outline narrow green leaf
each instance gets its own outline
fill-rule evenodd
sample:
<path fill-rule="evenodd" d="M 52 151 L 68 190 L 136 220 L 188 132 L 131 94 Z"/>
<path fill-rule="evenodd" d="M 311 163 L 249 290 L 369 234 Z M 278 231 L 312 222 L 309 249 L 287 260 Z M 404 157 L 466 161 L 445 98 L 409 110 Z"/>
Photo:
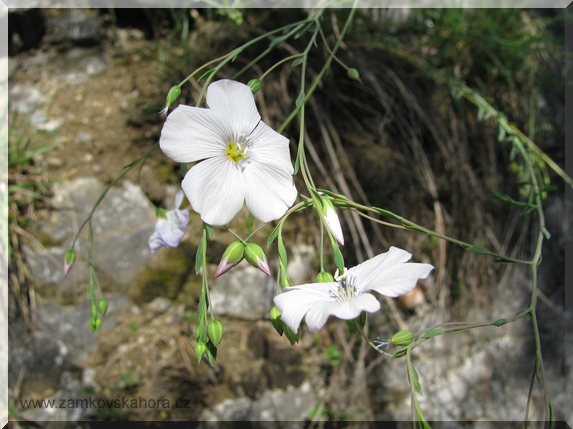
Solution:
<path fill-rule="evenodd" d="M 215 365 L 217 354 L 217 347 L 209 340 L 206 344 L 207 347 L 206 354 L 208 358 L 210 365 L 213 366 Z"/>
<path fill-rule="evenodd" d="M 504 258 L 498 258 L 491 263 L 494 265 L 511 264 L 515 263 L 512 261 L 508 260 Z"/>
<path fill-rule="evenodd" d="M 288 264 L 287 252 L 285 247 L 281 235 L 280 237 L 279 235 L 277 244 L 278 246 L 279 257 L 280 261 L 284 266 L 286 268 Z"/>
<path fill-rule="evenodd" d="M 199 82 L 203 79 L 204 79 L 208 78 L 211 74 L 215 73 L 216 69 L 212 69 L 210 70 L 209 70 L 202 75 L 201 76 L 197 81 L 198 82 Z"/>
<path fill-rule="evenodd" d="M 530 309 L 524 308 L 515 313 L 514 318 L 518 318 L 522 316 L 524 314 L 529 312 L 529 310 Z"/>
<path fill-rule="evenodd" d="M 207 231 L 209 239 L 212 240 L 214 237 L 214 230 L 211 225 L 204 223 L 204 226 Z"/>
<path fill-rule="evenodd" d="M 550 239 L 551 237 L 551 235 L 549 231 L 544 227 L 542 227 L 541 230 L 542 233 L 546 239 Z"/>
<path fill-rule="evenodd" d="M 267 247 L 268 249 L 276 238 L 280 231 L 282 226 L 282 223 L 279 223 L 273 230 L 269 236 L 267 242 Z"/>
<path fill-rule="evenodd" d="M 395 352 L 392 356 L 392 358 L 400 358 L 405 356 L 408 350 L 408 347 L 405 347 Z"/>
<path fill-rule="evenodd" d="M 499 127 L 498 140 L 499 142 L 503 141 L 506 135 L 506 131 L 505 129 L 501 124 Z"/>
<path fill-rule="evenodd" d="M 504 325 L 508 323 L 508 320 L 504 318 L 501 318 L 497 320 L 493 322 L 492 321 L 492 325 L 499 327 Z"/>
<path fill-rule="evenodd" d="M 344 259 L 339 247 L 337 243 L 333 241 L 332 245 L 334 261 L 336 266 L 341 273 L 344 271 Z"/>
<path fill-rule="evenodd" d="M 203 264 L 203 249 L 206 245 L 205 239 L 201 239 L 201 240 L 197 249 L 195 263 L 195 271 L 198 276 Z M 206 273 L 203 274 L 206 275 Z"/>
<path fill-rule="evenodd" d="M 269 48 L 270 49 L 272 49 L 279 44 L 288 39 L 288 34 L 285 34 L 285 35 L 277 37 L 270 43 Z"/>
<path fill-rule="evenodd" d="M 471 246 L 465 249 L 468 251 L 474 253 L 483 255 L 487 255 L 491 253 L 489 250 L 482 246 Z"/>
<path fill-rule="evenodd" d="M 422 391 L 421 386 L 419 382 L 419 376 L 417 371 L 414 366 L 410 362 L 409 366 L 411 370 L 413 377 L 412 384 L 413 382 L 414 389 L 418 394 L 422 395 Z M 419 420 L 423 420 L 423 418 Z"/>
<path fill-rule="evenodd" d="M 304 56 L 300 56 L 293 61 L 292 66 L 293 67 L 295 67 L 303 63 L 305 58 Z"/>
<path fill-rule="evenodd" d="M 424 339 L 428 339 L 433 337 L 441 335 L 447 331 L 443 328 L 434 328 L 432 329 L 427 330 L 429 331 L 424 332 L 423 337 Z"/>
<path fill-rule="evenodd" d="M 391 212 L 390 211 L 375 207 L 373 207 L 376 211 L 378 213 L 383 215 L 394 219 L 400 221 L 404 219 L 402 217 Z"/>
<path fill-rule="evenodd" d="M 294 171 L 293 175 L 297 175 L 300 165 L 300 158 L 297 153 L 297 156 L 295 160 Z"/>
<path fill-rule="evenodd" d="M 427 231 L 421 227 L 415 225 L 411 225 L 404 222 L 402 222 L 402 226 L 407 229 L 410 230 L 420 232 L 426 234 L 427 234 Z"/>
<path fill-rule="evenodd" d="M 305 94 L 304 90 L 301 90 L 295 102 L 296 107 L 300 109 L 304 103 L 305 98 Z"/>

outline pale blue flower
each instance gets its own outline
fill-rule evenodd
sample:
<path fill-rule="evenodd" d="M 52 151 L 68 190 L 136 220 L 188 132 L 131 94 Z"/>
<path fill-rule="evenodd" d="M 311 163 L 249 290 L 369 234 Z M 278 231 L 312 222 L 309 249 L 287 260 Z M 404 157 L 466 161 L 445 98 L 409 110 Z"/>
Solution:
<path fill-rule="evenodd" d="M 184 234 L 189 222 L 189 209 L 178 210 L 183 201 L 184 193 L 180 188 L 175 197 L 175 205 L 174 210 L 170 210 L 163 213 L 163 216 L 160 215 L 156 223 L 156 227 L 155 231 L 150 237 L 148 241 L 151 253 L 155 253 L 160 247 L 177 247 Z"/>

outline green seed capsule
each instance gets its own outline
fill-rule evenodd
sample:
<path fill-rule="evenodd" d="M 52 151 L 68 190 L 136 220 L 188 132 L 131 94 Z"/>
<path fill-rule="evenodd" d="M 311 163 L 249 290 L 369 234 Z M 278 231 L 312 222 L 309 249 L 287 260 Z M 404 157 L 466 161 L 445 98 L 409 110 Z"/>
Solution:
<path fill-rule="evenodd" d="M 219 345 L 222 339 L 224 330 L 223 324 L 217 320 L 212 320 L 209 324 L 207 329 L 209 338 L 215 347 Z"/>

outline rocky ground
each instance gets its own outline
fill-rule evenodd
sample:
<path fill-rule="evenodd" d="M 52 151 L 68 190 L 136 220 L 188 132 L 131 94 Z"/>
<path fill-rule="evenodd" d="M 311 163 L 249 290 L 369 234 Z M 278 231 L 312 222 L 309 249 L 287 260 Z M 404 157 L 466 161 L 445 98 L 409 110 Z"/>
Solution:
<path fill-rule="evenodd" d="M 358 360 L 344 324 L 333 323 L 323 337 L 306 333 L 294 348 L 274 331 L 267 317 L 275 290 L 275 280 L 244 264 L 212 283 L 212 300 L 226 329 L 215 367 L 196 363 L 192 330 L 200 285 L 193 263 L 201 226 L 199 217 L 193 213 L 186 238 L 178 249 L 163 249 L 151 256 L 146 242 L 157 220 L 150 201 L 170 208 L 173 203 L 176 165 L 156 150 L 138 174 L 134 170 L 110 190 L 94 215 L 94 260 L 101 289 L 110 303 L 101 332 L 92 335 L 88 326 L 90 308 L 87 293 L 87 237 L 84 230 L 78 248 L 79 257 L 69 277 L 62 278 L 62 256 L 102 191 L 119 175 L 125 165 L 144 154 L 157 142 L 163 118 L 147 108 L 161 105 L 172 82 L 162 82 L 157 42 L 146 38 L 142 29 L 106 27 L 104 19 L 92 10 L 51 10 L 44 12 L 45 35 L 37 47 L 28 48 L 22 39 L 10 59 L 10 115 L 19 114 L 15 127 L 28 120 L 33 129 L 52 133 L 63 143 L 40 160 L 52 185 L 48 204 L 38 210 L 36 239 L 24 248 L 35 279 L 39 304 L 35 329 L 30 333 L 18 319 L 10 323 L 10 385 L 15 417 L 51 427 L 50 421 L 78 422 L 91 419 L 172 420 L 221 420 L 290 421 L 289 428 L 311 418 L 313 410 L 329 408 L 330 418 L 353 419 L 409 420 L 410 402 L 403 360 L 379 359 L 366 352 Z M 420 350 L 415 363 L 424 381 L 421 403 L 428 419 L 452 421 L 452 427 L 467 427 L 467 421 L 486 421 L 522 419 L 532 362 L 530 326 L 523 321 L 502 329 L 490 328 L 452 337 L 440 337 Z M 573 422 L 570 408 L 573 341 L 567 327 L 572 317 L 559 308 L 545 307 L 545 331 L 562 332 L 557 336 L 548 334 L 547 367 L 556 418 Z M 26 409 L 20 399 L 111 400 L 120 398 L 168 399 L 171 407 L 97 407 Z M 289 275 L 296 284 L 313 278 L 314 248 L 304 243 L 295 244 L 293 230 L 291 236 Z M 529 293 L 514 274 L 514 287 L 499 288 L 499 300 L 486 310 L 493 318 L 508 316 L 506 302 L 524 303 Z M 554 234 L 566 237 L 572 230 L 565 203 L 556 198 L 549 207 L 548 224 Z M 422 309 L 403 313 L 410 325 L 423 329 L 443 321 L 444 314 L 426 304 Z M 208 252 L 212 273 L 229 239 L 219 231 Z M 541 417 L 541 392 L 535 391 L 531 415 Z M 79 21 L 85 33 L 72 32 Z M 327 350 L 339 350 L 340 356 L 328 355 Z M 544 281 L 555 281 L 547 270 Z M 384 322 L 373 317 L 373 327 Z M 356 414 L 335 413 L 347 409 Z"/>

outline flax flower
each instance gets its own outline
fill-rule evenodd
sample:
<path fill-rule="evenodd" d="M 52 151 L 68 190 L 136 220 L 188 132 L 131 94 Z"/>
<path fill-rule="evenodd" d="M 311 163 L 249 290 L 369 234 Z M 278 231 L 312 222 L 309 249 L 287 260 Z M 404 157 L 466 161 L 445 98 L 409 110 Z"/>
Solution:
<path fill-rule="evenodd" d="M 182 191 L 178 189 L 175 198 L 174 210 L 165 211 L 161 214 L 156 222 L 156 227 L 155 231 L 150 237 L 148 241 L 151 253 L 155 253 L 160 247 L 177 247 L 184 234 L 189 222 L 189 209 L 180 210 L 179 208 L 182 204 L 184 195 Z"/>
<path fill-rule="evenodd" d="M 335 282 L 315 283 L 285 288 L 282 293 L 274 298 L 274 302 L 281 313 L 281 319 L 296 333 L 304 316 L 307 325 L 311 331 L 317 331 L 324 325 L 330 315 L 347 320 L 356 319 L 362 311 L 375 312 L 380 309 L 380 303 L 369 291 L 375 291 L 383 295 L 394 297 L 411 291 L 419 280 L 427 277 L 432 269 L 433 265 L 418 263 L 406 263 L 413 256 L 404 250 L 392 246 L 388 251 L 347 270 L 341 275 L 335 275 Z"/>
<path fill-rule="evenodd" d="M 223 225 L 232 220 L 245 203 L 252 215 L 264 223 L 280 218 L 295 201 L 297 194 L 292 175 L 293 171 L 289 149 L 289 140 L 263 123 L 257 110 L 252 92 L 248 86 L 232 80 L 220 80 L 209 85 L 206 97 L 208 108 L 202 108 L 180 105 L 168 116 L 161 133 L 160 146 L 164 153 L 176 162 L 185 163 L 200 161 L 189 170 L 182 182 L 182 187 L 194 210 L 200 214 L 203 221 L 212 225 Z"/>

